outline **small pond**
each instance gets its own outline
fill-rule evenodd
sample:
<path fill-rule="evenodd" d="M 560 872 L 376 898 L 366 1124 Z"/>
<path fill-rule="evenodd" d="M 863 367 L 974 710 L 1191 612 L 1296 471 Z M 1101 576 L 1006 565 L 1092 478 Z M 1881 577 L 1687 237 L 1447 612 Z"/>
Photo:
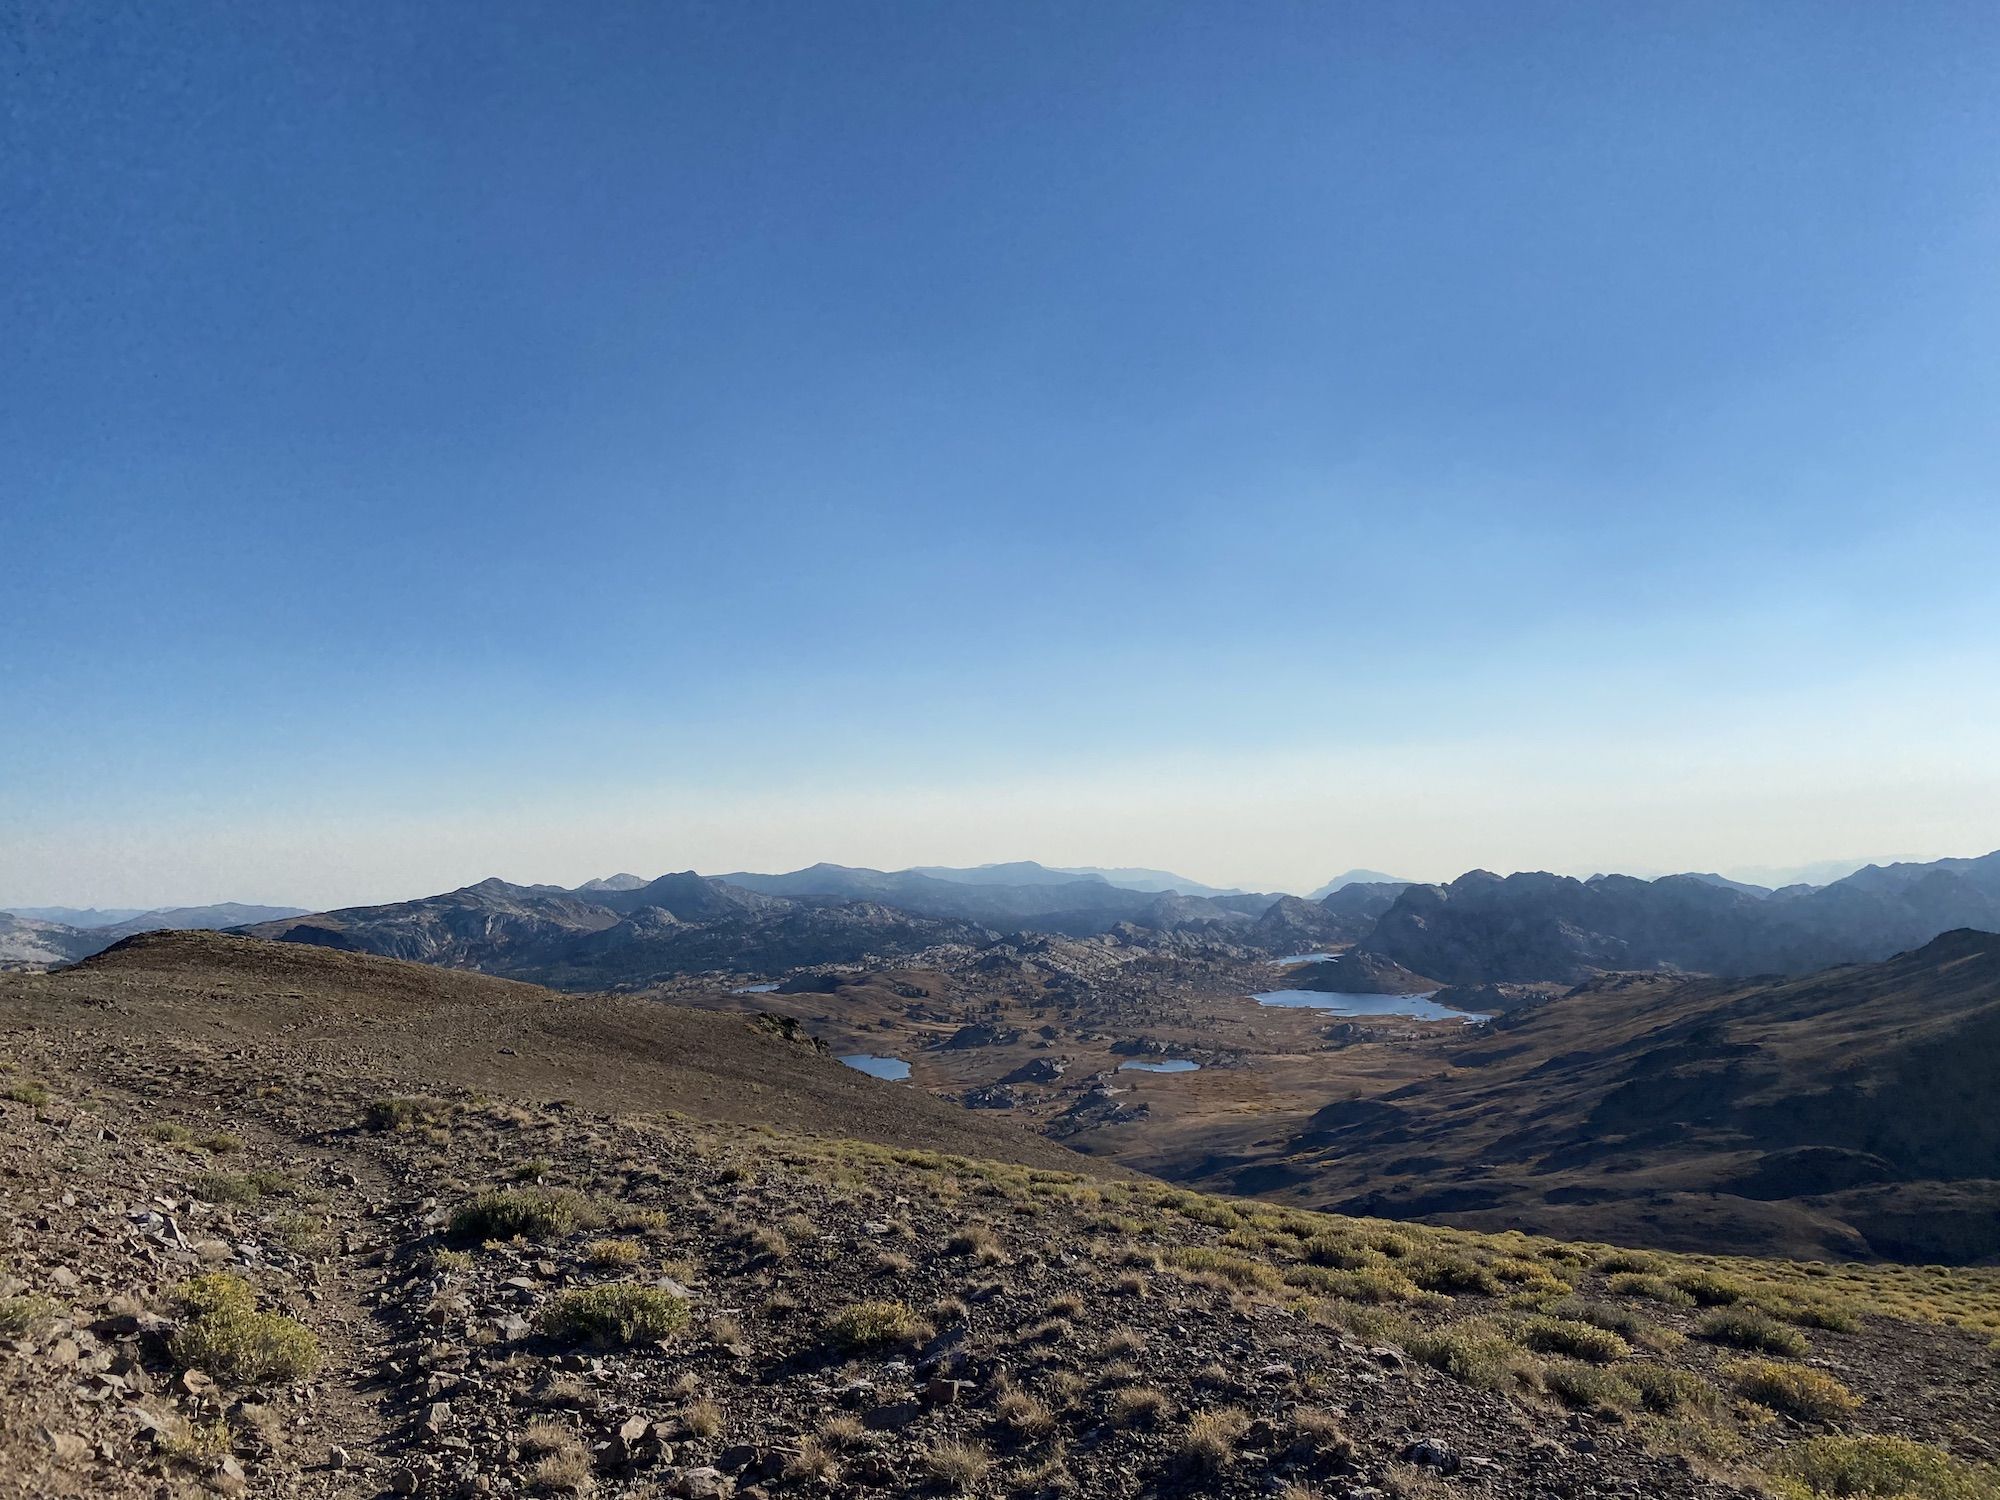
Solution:
<path fill-rule="evenodd" d="M 1282 967 L 1330 961 L 1339 955 L 1325 952 L 1313 952 L 1272 960 L 1276 965 Z"/>
<path fill-rule="evenodd" d="M 1278 990 L 1258 994 L 1253 997 L 1260 1006 L 1313 1009 L 1340 1016 L 1361 1017 L 1392 1017 L 1431 1020 L 1458 1020 L 1468 1024 L 1491 1019 L 1490 1015 L 1463 1011 L 1437 1004 L 1427 994 L 1366 994 L 1326 992 L 1310 990 Z"/>
<path fill-rule="evenodd" d="M 841 1063 L 876 1078 L 894 1081 L 904 1081 L 910 1078 L 910 1065 L 904 1060 L 891 1056 L 868 1054 L 855 1054 L 838 1057 Z"/>
<path fill-rule="evenodd" d="M 1136 1071 L 1167 1074 L 1191 1072 L 1199 1069 L 1201 1065 L 1196 1061 L 1184 1059 L 1169 1059 L 1154 1061 L 1127 1061 L 1120 1064 L 1118 1071 Z"/>
<path fill-rule="evenodd" d="M 734 989 L 730 993 L 734 995 L 742 995 L 772 993 L 779 989 L 779 982 L 774 981 L 748 985 Z"/>

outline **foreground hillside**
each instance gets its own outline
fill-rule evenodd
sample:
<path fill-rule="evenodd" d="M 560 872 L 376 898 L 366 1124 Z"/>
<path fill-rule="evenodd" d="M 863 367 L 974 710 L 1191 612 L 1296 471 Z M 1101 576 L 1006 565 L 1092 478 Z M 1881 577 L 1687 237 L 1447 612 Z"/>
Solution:
<path fill-rule="evenodd" d="M 751 1018 L 561 997 L 497 981 L 244 939 L 145 940 L 62 975 L 0 978 L 0 1041 L 9 1069 L 0 1108 L 0 1335 L 15 1351 L 0 1375 L 0 1495 L 790 1495 L 830 1494 L 1440 1496 L 1995 1495 L 2000 1275 L 1671 1256 L 1332 1217 L 1078 1170 L 1048 1143 L 857 1075 Z"/>

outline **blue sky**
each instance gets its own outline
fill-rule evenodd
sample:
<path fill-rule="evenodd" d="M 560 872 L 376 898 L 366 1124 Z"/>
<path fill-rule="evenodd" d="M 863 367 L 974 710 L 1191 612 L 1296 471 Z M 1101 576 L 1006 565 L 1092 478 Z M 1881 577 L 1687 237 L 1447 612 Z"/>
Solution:
<path fill-rule="evenodd" d="M 386 899 L 471 880 L 839 861 L 1154 863 L 1232 884 L 1306 887 L 1355 863 L 1435 878 L 1470 866 L 1648 870 L 1982 852 L 2000 836 L 2000 13 L 1985 5 L 532 5 L 17 7 L 0 26 L 13 61 L 0 138 L 0 701 L 0 902 Z"/>

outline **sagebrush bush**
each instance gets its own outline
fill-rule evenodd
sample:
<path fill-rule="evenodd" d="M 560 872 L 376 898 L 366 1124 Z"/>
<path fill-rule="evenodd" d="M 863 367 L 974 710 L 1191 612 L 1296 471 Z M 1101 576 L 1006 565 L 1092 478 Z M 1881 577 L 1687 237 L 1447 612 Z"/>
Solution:
<path fill-rule="evenodd" d="M 319 1342 L 310 1330 L 284 1315 L 257 1311 L 254 1290 L 239 1278 L 224 1272 L 197 1277 L 179 1289 L 178 1299 L 187 1318 L 169 1340 L 169 1353 L 182 1368 L 200 1370 L 228 1386 L 287 1383 L 308 1377 L 318 1369 L 322 1358 Z"/>
<path fill-rule="evenodd" d="M 49 1298 L 33 1294 L 24 1294 L 0 1300 L 0 1336 L 19 1337 L 45 1325 L 61 1315 L 63 1311 L 62 1305 Z"/>
<path fill-rule="evenodd" d="M 1416 1331 L 1407 1337 L 1404 1345 L 1413 1357 L 1467 1383 L 1491 1389 L 1505 1389 L 1518 1384 L 1534 1368 L 1525 1351 L 1496 1326 L 1481 1319 L 1470 1319 L 1438 1329 Z"/>
<path fill-rule="evenodd" d="M 243 1173 L 207 1171 L 194 1174 L 190 1179 L 191 1190 L 205 1201 L 229 1205 L 251 1204 L 267 1196 L 292 1196 L 297 1188 L 283 1173 L 267 1170 Z"/>
<path fill-rule="evenodd" d="M 1288 1268 L 1283 1278 L 1286 1283 L 1320 1295 L 1353 1302 L 1382 1304 L 1413 1301 L 1423 1294 L 1416 1283 L 1392 1265 L 1374 1265 L 1352 1270 L 1331 1269 L 1315 1265 Z"/>
<path fill-rule="evenodd" d="M 1618 1334 L 1584 1321 L 1547 1317 L 1530 1319 L 1520 1333 L 1520 1343 L 1535 1351 L 1566 1356 L 1591 1363 L 1603 1364 L 1626 1358 L 1632 1353 L 1631 1346 Z"/>
<path fill-rule="evenodd" d="M 1267 1263 L 1234 1252 L 1206 1246 L 1182 1246 L 1168 1250 L 1162 1258 L 1167 1266 L 1183 1273 L 1199 1275 L 1215 1275 L 1235 1286 L 1250 1288 L 1275 1289 L 1283 1283 L 1276 1269 Z"/>
<path fill-rule="evenodd" d="M 1453 1295 L 1463 1294 L 1492 1295 L 1500 1290 L 1500 1282 L 1487 1266 L 1468 1256 L 1437 1252 L 1430 1252 L 1410 1258 L 1403 1267 L 1410 1279 L 1423 1289 Z"/>
<path fill-rule="evenodd" d="M 1742 1282 L 1717 1272 L 1702 1270 L 1688 1270 L 1677 1273 L 1670 1278 L 1671 1285 L 1693 1299 L 1696 1304 L 1705 1307 L 1716 1307 L 1736 1304 L 1749 1298 L 1749 1288 Z"/>
<path fill-rule="evenodd" d="M 1724 1404 L 1721 1392 L 1707 1380 L 1697 1374 L 1658 1363 L 1632 1363 L 1620 1368 L 1620 1377 L 1636 1389 L 1644 1406 L 1650 1411 L 1664 1414 L 1684 1412 L 1707 1413 L 1719 1411 Z"/>
<path fill-rule="evenodd" d="M 1730 1366 L 1726 1372 L 1737 1392 L 1746 1399 L 1806 1421 L 1828 1421 L 1853 1413 L 1863 1401 L 1832 1376 L 1810 1367 L 1784 1364 L 1767 1360 L 1745 1360 Z"/>
<path fill-rule="evenodd" d="M 599 1217 L 587 1200 L 576 1193 L 536 1189 L 487 1192 L 461 1206 L 455 1213 L 450 1226 L 453 1236 L 480 1240 L 547 1239 L 599 1221 Z"/>
<path fill-rule="evenodd" d="M 2000 1467 L 1968 1463 L 1931 1446 L 1901 1437 L 1857 1436 L 1819 1436 L 1788 1447 L 1772 1467 L 1784 1494 L 1800 1497 L 1894 1497 L 1898 1500 L 2000 1500 Z"/>
<path fill-rule="evenodd" d="M 1647 1252 L 1635 1250 L 1617 1249 L 1602 1256 L 1596 1261 L 1595 1269 L 1607 1275 L 1622 1273 L 1652 1274 L 1658 1271 L 1661 1263 L 1657 1255 Z"/>
<path fill-rule="evenodd" d="M 425 1095 L 380 1098 L 369 1103 L 364 1112 L 364 1125 L 373 1130 L 402 1130 L 432 1123 L 448 1113 L 450 1107 L 442 1101 Z"/>
<path fill-rule="evenodd" d="M 1648 1273 L 1622 1272 L 1608 1277 L 1607 1288 L 1612 1295 L 1642 1298 L 1669 1306 L 1686 1307 L 1696 1304 L 1693 1296 L 1664 1277 Z"/>
<path fill-rule="evenodd" d="M 643 1247 L 635 1240 L 616 1238 L 604 1238 L 591 1241 L 584 1248 L 584 1256 L 588 1263 L 598 1268 L 628 1268 L 638 1264 L 643 1258 Z"/>
<path fill-rule="evenodd" d="M 1797 1328 L 1779 1322 L 1755 1307 L 1737 1305 L 1715 1310 L 1702 1318 L 1695 1328 L 1696 1335 L 1704 1340 L 1750 1351 L 1802 1358 L 1810 1349 L 1806 1338 Z"/>
<path fill-rule="evenodd" d="M 1379 1260 L 1378 1253 L 1346 1236 L 1329 1232 L 1312 1236 L 1301 1243 L 1300 1250 L 1305 1259 L 1313 1265 L 1346 1270 L 1358 1270 Z"/>
<path fill-rule="evenodd" d="M 858 1350 L 877 1349 L 921 1342 L 931 1336 L 932 1328 L 901 1301 L 871 1299 L 849 1305 L 830 1316 L 823 1327 L 829 1340 L 842 1348 Z"/>
<path fill-rule="evenodd" d="M 1631 1409 L 1641 1403 L 1640 1391 L 1620 1373 L 1601 1366 L 1568 1359 L 1558 1359 L 1547 1364 L 1541 1373 L 1544 1386 L 1567 1404 L 1589 1410 L 1609 1408 L 1620 1410 Z"/>
<path fill-rule="evenodd" d="M 687 1301 L 665 1290 L 631 1283 L 609 1283 L 565 1291 L 545 1304 L 536 1317 L 537 1330 L 558 1341 L 606 1347 L 622 1347 L 669 1337 L 687 1324 L 689 1313 Z"/>

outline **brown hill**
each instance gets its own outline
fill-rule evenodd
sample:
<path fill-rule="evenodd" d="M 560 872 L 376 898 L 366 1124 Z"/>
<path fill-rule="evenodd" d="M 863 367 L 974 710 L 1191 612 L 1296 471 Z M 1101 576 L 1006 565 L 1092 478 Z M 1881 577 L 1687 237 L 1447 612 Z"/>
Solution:
<path fill-rule="evenodd" d="M 1065 1148 L 997 1120 L 968 1113 L 922 1093 L 880 1083 L 840 1064 L 811 1041 L 750 1019 L 627 996 L 562 994 L 517 982 L 310 946 L 204 932 L 164 932 L 135 937 L 66 971 L 12 977 L 1 994 L 10 1017 L 161 1044 L 258 1049 L 260 1066 L 327 1079 L 366 1079 L 372 1089 L 434 1091 L 450 1086 L 518 1098 L 561 1098 L 598 1110 L 677 1110 L 704 1118 L 970 1153 L 1010 1162 L 1078 1168 L 1080 1160 Z"/>

